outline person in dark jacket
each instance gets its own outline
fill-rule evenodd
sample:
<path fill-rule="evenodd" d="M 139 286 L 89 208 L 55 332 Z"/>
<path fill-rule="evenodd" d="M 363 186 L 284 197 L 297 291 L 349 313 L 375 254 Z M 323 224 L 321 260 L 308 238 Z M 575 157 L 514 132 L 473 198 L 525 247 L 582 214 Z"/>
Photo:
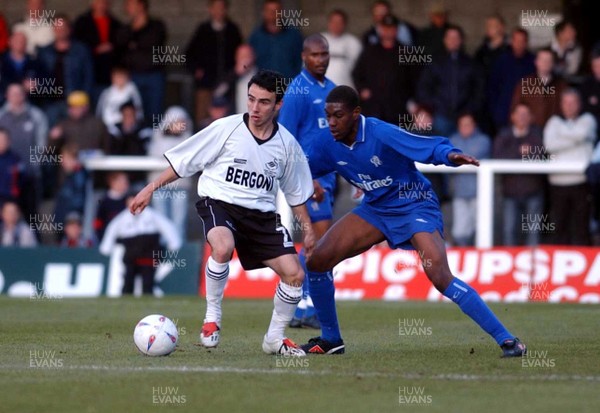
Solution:
<path fill-rule="evenodd" d="M 120 56 L 120 64 L 127 68 L 142 97 L 145 122 L 149 124 L 162 114 L 163 110 L 166 81 L 166 77 L 164 72 L 165 66 L 175 63 L 179 63 L 183 60 L 177 46 L 173 50 L 165 46 L 167 35 L 166 27 L 162 20 L 149 17 L 149 0 L 126 0 L 125 9 L 130 21 L 128 25 L 124 26 L 118 36 L 118 52 Z"/>
<path fill-rule="evenodd" d="M 434 111 L 434 127 L 444 136 L 450 135 L 456 131 L 456 123 L 458 115 L 462 112 L 468 112 L 474 114 L 478 120 L 481 113 L 484 96 L 484 83 L 483 74 L 478 64 L 462 50 L 464 37 L 462 29 L 457 26 L 448 26 L 444 34 L 445 55 L 433 60 L 433 63 L 423 70 L 419 79 L 417 89 L 417 99 L 419 103 L 432 107 Z"/>
<path fill-rule="evenodd" d="M 9 133 L 6 129 L 0 128 L 0 204 L 9 200 L 16 200 L 19 198 L 23 188 L 22 186 L 24 166 L 20 158 L 15 152 L 11 150 Z"/>
<path fill-rule="evenodd" d="M 99 95 L 102 90 L 110 85 L 111 81 L 111 70 L 116 63 L 116 52 L 117 36 L 121 28 L 121 23 L 111 14 L 110 10 L 111 0 L 92 0 L 90 9 L 76 19 L 74 24 L 73 37 L 78 40 L 87 45 L 92 54 L 95 71 L 94 88 L 92 96 L 93 103 L 97 102 Z"/>
<path fill-rule="evenodd" d="M 489 78 L 493 64 L 498 57 L 510 49 L 506 33 L 506 26 L 503 17 L 497 14 L 495 14 L 486 18 L 485 25 L 485 36 L 481 44 L 475 54 L 475 60 L 482 66 L 487 80 L 488 76 Z"/>
<path fill-rule="evenodd" d="M 440 1 L 432 4 L 428 10 L 430 25 L 422 29 L 418 35 L 418 44 L 425 48 L 424 53 L 435 58 L 445 53 L 444 43 L 443 41 L 445 32 L 449 25 L 448 20 L 448 11 Z"/>
<path fill-rule="evenodd" d="M 195 119 L 196 123 L 208 116 L 208 109 L 214 88 L 224 75 L 233 69 L 237 47 L 243 42 L 238 26 L 228 18 L 228 0 L 210 0 L 208 10 L 210 18 L 199 25 L 188 45 L 186 50 L 187 64 L 193 75 L 196 83 Z"/>
<path fill-rule="evenodd" d="M 540 240 L 540 231 L 527 231 L 527 225 L 523 232 L 522 219 L 526 216 L 539 216 L 543 211 L 545 179 L 545 175 L 525 174 L 503 174 L 502 179 L 503 209 L 503 245 L 509 246 L 522 245 L 522 238 L 524 238 L 527 245 L 533 246 L 538 244 Z M 545 151 L 543 145 L 542 130 L 532 124 L 532 114 L 529 105 L 525 103 L 519 103 L 513 107 L 511 114 L 511 124 L 502 129 L 496 137 L 493 146 L 493 159 L 514 159 L 524 161 L 542 161 L 545 157 Z"/>
<path fill-rule="evenodd" d="M 600 125 L 600 46 L 599 46 L 592 50 L 590 59 L 591 63 L 591 74 L 586 77 L 579 89 L 581 94 L 583 108 L 583 112 L 587 112 L 592 114 L 595 117 L 597 125 Z M 598 128 L 597 133 L 596 142 L 600 137 L 600 128 Z"/>
<path fill-rule="evenodd" d="M 382 19 L 379 32 L 380 40 L 378 44 L 367 46 L 363 51 L 358 60 L 353 73 L 353 79 L 360 97 L 363 113 L 367 116 L 376 116 L 389 123 L 398 124 L 400 118 L 407 113 L 407 102 L 413 96 L 414 80 L 414 66 L 408 65 L 399 66 L 399 57 L 398 53 L 400 45 L 396 39 L 397 35 L 398 20 L 391 14 Z"/>
<path fill-rule="evenodd" d="M 379 43 L 379 26 L 383 18 L 387 15 L 392 14 L 392 5 L 386 0 L 376 0 L 371 7 L 372 23 L 371 27 L 363 34 L 362 41 L 364 46 L 373 45 Z M 416 28 L 411 24 L 405 21 L 398 19 L 398 23 L 397 38 L 398 42 L 404 45 L 411 46 L 416 43 L 418 33 Z"/>

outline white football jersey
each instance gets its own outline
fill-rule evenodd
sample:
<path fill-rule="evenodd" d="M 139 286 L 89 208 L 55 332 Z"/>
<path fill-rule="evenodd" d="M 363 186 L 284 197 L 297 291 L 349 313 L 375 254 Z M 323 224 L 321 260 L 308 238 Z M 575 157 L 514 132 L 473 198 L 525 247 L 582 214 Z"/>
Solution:
<path fill-rule="evenodd" d="M 255 139 L 244 120 L 245 115 L 239 114 L 216 120 L 204 129 L 168 151 L 164 155 L 179 177 L 188 177 L 200 171 L 203 172 L 198 181 L 198 196 L 208 197 L 246 208 L 269 212 L 276 211 L 275 198 L 280 187 L 289 205 L 296 206 L 305 203 L 314 192 L 311 174 L 306 157 L 296 139 L 281 124 L 276 124 L 276 129 L 269 140 L 261 141 Z"/>

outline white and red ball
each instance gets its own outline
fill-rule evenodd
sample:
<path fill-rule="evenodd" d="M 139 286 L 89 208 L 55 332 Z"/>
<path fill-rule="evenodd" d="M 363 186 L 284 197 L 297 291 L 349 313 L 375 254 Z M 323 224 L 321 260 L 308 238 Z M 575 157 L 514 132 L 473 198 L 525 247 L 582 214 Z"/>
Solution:
<path fill-rule="evenodd" d="M 168 355 L 174 351 L 176 347 L 178 339 L 178 333 L 176 325 L 168 318 L 162 315 L 154 314 L 145 317 L 138 322 L 134 330 L 133 338 L 138 349 L 144 354 L 151 356 L 164 356 Z"/>

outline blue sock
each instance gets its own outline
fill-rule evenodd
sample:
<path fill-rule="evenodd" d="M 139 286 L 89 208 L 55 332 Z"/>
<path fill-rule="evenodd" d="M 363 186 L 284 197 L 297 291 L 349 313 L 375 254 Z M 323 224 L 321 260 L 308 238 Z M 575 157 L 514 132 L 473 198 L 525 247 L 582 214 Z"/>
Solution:
<path fill-rule="evenodd" d="M 506 329 L 489 308 L 474 289 L 461 280 L 455 277 L 448 287 L 442 294 L 450 299 L 459 306 L 461 310 L 480 326 L 483 330 L 492 336 L 500 346 L 506 339 L 511 339 L 515 337 Z"/>
<path fill-rule="evenodd" d="M 335 291 L 332 272 L 331 271 L 322 273 L 314 272 L 307 272 L 310 282 L 310 295 L 313 301 L 317 316 L 321 324 L 321 337 L 325 340 L 334 342 L 341 340 L 341 336 L 338 323 L 334 297 Z"/>
<path fill-rule="evenodd" d="M 307 318 L 311 317 L 317 313 L 312 303 L 306 303 L 306 308 L 301 310 L 300 311 L 301 314 L 298 318 L 306 317 Z M 306 274 L 302 287 L 302 299 L 306 300 L 310 297 L 309 290 L 309 278 Z M 304 252 L 302 248 L 299 254 L 299 259 L 302 267 L 307 275 L 306 258 Z M 298 314 L 299 312 L 297 309 L 295 314 Z"/>

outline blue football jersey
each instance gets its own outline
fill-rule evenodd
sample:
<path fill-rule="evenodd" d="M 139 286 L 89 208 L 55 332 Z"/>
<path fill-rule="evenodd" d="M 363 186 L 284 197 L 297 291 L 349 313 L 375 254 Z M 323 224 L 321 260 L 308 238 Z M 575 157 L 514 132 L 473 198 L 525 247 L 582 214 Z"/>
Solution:
<path fill-rule="evenodd" d="M 284 126 L 298 141 L 306 154 L 310 153 L 315 143 L 331 137 L 325 115 L 325 101 L 328 94 L 336 85 L 327 78 L 321 83 L 304 68 L 288 85 L 283 100 L 283 105 L 279 113 L 278 122 Z M 335 186 L 335 173 L 318 179 L 322 187 L 332 192 Z"/>
<path fill-rule="evenodd" d="M 410 133 L 396 126 L 371 117 L 365 117 L 360 115 L 359 126 L 355 143 L 350 147 L 336 140 L 330 135 L 318 143 L 309 154 L 309 162 L 313 176 L 317 177 L 336 171 L 350 183 L 364 191 L 365 196 L 363 201 L 380 214 L 390 216 L 411 211 L 422 202 L 439 205 L 438 199 L 431 187 L 430 183 L 416 167 L 414 162 L 439 165 L 458 166 L 448 160 L 449 152 L 462 152 L 450 144 L 448 138 L 421 136 Z"/>

